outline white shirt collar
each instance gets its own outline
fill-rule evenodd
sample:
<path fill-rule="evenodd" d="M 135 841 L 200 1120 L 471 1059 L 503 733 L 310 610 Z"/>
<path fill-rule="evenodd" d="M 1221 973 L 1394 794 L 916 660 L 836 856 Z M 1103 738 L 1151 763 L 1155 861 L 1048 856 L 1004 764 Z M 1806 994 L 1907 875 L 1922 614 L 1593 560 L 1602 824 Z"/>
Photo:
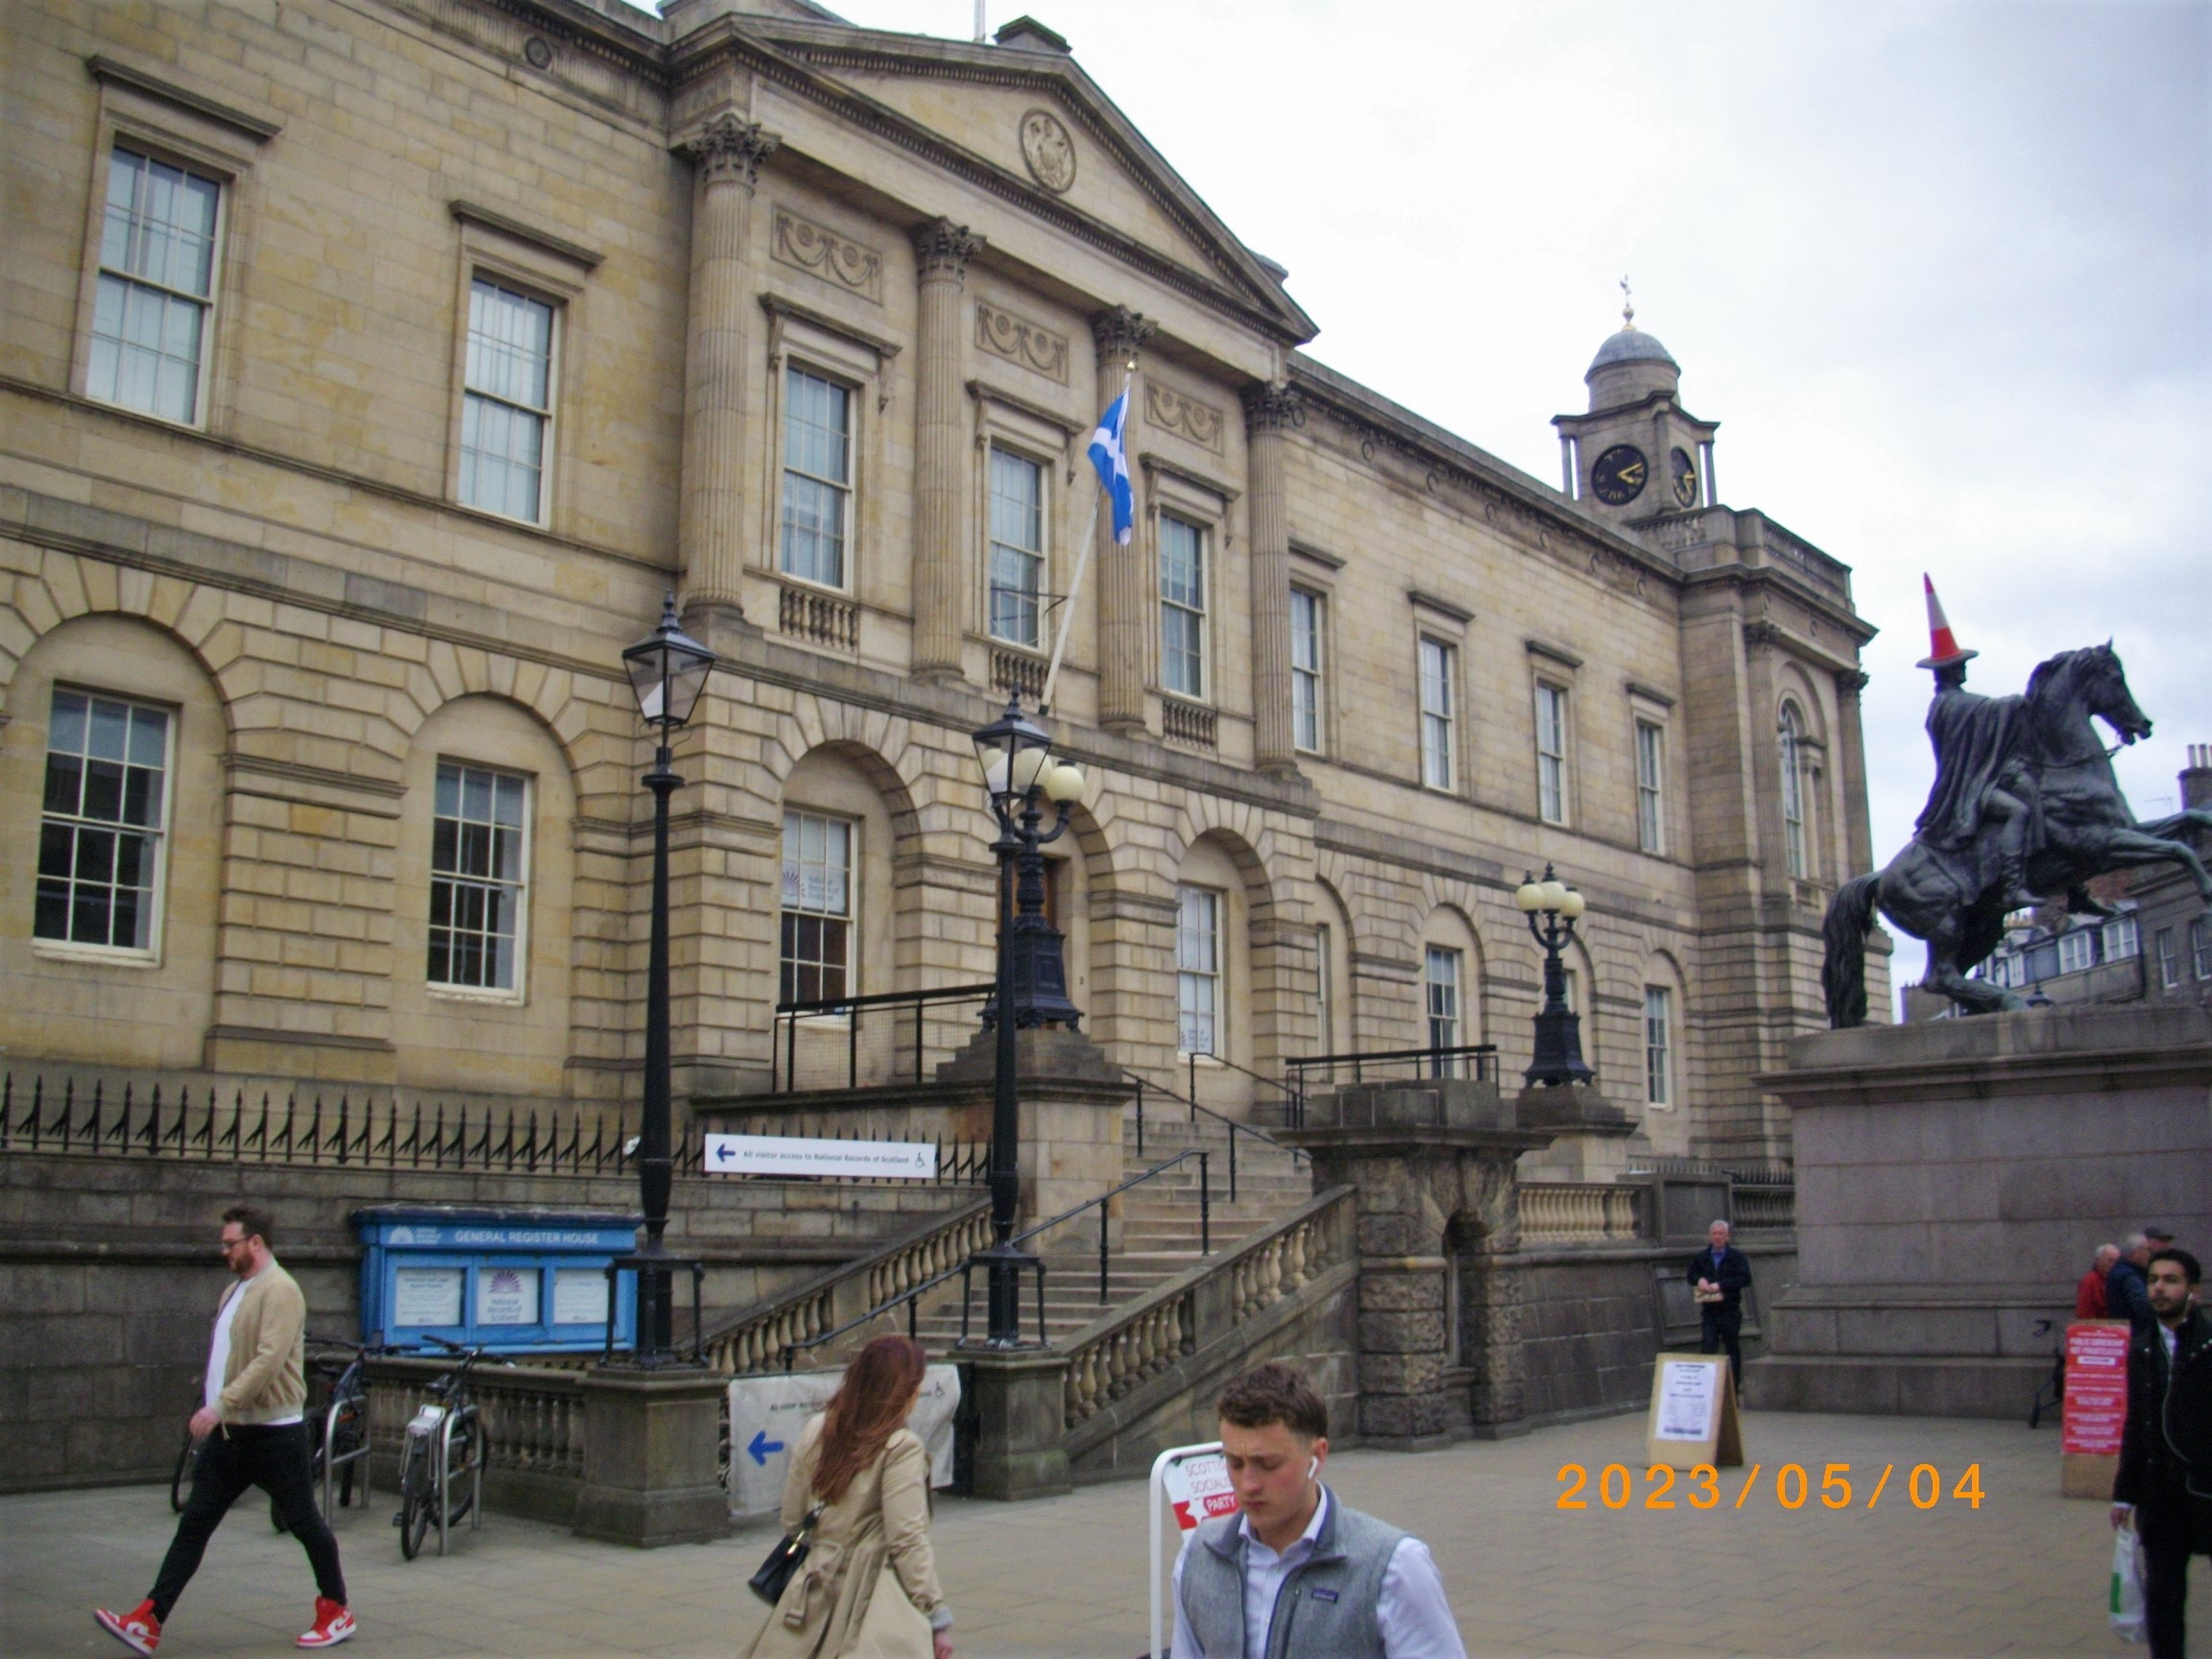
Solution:
<path fill-rule="evenodd" d="M 1310 1546 L 1316 1540 L 1328 1515 L 1330 1501 L 1329 1491 L 1325 1485 L 1319 1488 L 1321 1496 L 1313 1514 L 1300 1537 L 1282 1552 L 1283 1558 L 1304 1546 Z M 1252 1545 L 1262 1549 L 1271 1549 L 1253 1532 L 1248 1514 L 1239 1514 L 1239 1529 L 1243 1537 Z"/>

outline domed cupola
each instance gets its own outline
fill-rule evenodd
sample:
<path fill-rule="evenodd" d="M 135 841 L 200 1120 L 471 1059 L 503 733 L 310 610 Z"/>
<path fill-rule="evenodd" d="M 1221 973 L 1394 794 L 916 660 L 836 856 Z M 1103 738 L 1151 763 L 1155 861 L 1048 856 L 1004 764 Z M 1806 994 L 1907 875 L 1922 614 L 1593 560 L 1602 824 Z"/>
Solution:
<path fill-rule="evenodd" d="M 1657 337 L 1635 327 L 1632 303 L 1624 303 L 1623 328 L 1609 335 L 1594 357 L 1583 378 L 1590 391 L 1589 409 L 1592 413 L 1639 401 L 1656 392 L 1674 393 L 1679 385 L 1681 369 Z"/>
<path fill-rule="evenodd" d="M 1638 520 L 1694 510 L 1714 503 L 1710 474 L 1716 423 L 1699 421 L 1681 408 L 1678 397 L 1681 368 L 1657 337 L 1635 326 L 1633 305 L 1623 301 L 1622 327 L 1604 340 L 1584 374 L 1589 397 L 1587 413 L 1553 417 L 1562 441 L 1564 492 L 1612 517 Z"/>

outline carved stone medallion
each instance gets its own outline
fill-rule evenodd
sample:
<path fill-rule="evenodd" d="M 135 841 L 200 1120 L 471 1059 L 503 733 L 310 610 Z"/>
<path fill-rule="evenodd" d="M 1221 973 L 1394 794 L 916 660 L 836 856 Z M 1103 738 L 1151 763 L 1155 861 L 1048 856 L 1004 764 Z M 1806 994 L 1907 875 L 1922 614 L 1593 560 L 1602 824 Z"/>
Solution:
<path fill-rule="evenodd" d="M 1054 193 L 1064 193 L 1071 187 L 1076 176 L 1076 154 L 1071 135 L 1058 117 L 1045 108 L 1032 108 L 1022 115 L 1020 130 L 1020 144 L 1025 161 L 1036 181 Z"/>

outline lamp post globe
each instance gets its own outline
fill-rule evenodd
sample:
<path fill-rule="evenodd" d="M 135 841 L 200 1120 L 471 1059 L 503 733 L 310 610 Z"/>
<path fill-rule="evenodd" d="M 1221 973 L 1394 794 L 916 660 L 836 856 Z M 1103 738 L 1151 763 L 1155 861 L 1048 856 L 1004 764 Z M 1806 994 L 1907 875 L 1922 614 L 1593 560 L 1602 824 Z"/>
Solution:
<path fill-rule="evenodd" d="M 1590 1084 L 1595 1074 L 1583 1059 L 1579 1042 L 1579 1020 L 1567 1001 L 1563 950 L 1575 937 L 1575 925 L 1586 909 L 1583 896 L 1560 880 L 1548 861 L 1542 879 L 1527 876 L 1515 894 L 1515 905 L 1525 914 L 1530 931 L 1544 951 L 1544 1002 L 1534 1021 L 1534 1054 L 1524 1079 L 1530 1085 Z"/>
<path fill-rule="evenodd" d="M 978 768 L 998 833 L 992 847 L 998 862 L 997 987 L 985 1019 L 995 1038 L 994 1111 L 990 1166 L 993 1244 L 980 1255 L 988 1267 L 988 1347 L 1019 1347 L 1021 1273 L 1035 1262 L 1013 1243 L 1020 1203 L 1017 1030 L 1054 1024 L 1075 1029 L 1082 1014 L 1068 998 L 1062 937 L 1046 918 L 1043 847 L 1063 835 L 1086 782 L 1080 769 L 1052 756 L 1050 733 L 1023 714 L 1016 693 L 999 718 L 973 733 Z M 1041 827 L 1047 802 L 1055 810 L 1050 830 Z"/>
<path fill-rule="evenodd" d="M 672 769 L 671 734 L 689 720 L 717 660 L 714 653 L 681 630 L 673 592 L 665 594 L 663 614 L 654 634 L 622 653 L 642 721 L 657 733 L 654 767 L 642 780 L 654 797 L 654 830 L 642 1114 L 637 1157 L 646 1242 L 629 1262 L 638 1279 L 636 1364 L 649 1368 L 669 1364 L 673 1356 L 672 1265 L 663 1244 L 672 1190 L 671 1054 L 669 971 L 669 797 L 684 781 Z"/>

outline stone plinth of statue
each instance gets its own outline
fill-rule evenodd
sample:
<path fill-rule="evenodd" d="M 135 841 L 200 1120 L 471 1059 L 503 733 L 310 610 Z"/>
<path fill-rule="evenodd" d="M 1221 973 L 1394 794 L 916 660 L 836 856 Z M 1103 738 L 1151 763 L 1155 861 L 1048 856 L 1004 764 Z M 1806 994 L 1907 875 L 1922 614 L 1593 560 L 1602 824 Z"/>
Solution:
<path fill-rule="evenodd" d="M 1824 1032 L 1792 1041 L 1788 1070 L 1757 1079 L 1792 1108 L 1799 1281 L 1772 1302 L 1770 1357 L 1747 1368 L 1747 1398 L 1762 1408 L 2024 1418 L 2073 1312 L 2074 1288 L 2097 1246 L 2158 1222 L 2191 1244 L 2212 1238 L 2212 1010 L 2190 1006 L 2075 1006 Z"/>

